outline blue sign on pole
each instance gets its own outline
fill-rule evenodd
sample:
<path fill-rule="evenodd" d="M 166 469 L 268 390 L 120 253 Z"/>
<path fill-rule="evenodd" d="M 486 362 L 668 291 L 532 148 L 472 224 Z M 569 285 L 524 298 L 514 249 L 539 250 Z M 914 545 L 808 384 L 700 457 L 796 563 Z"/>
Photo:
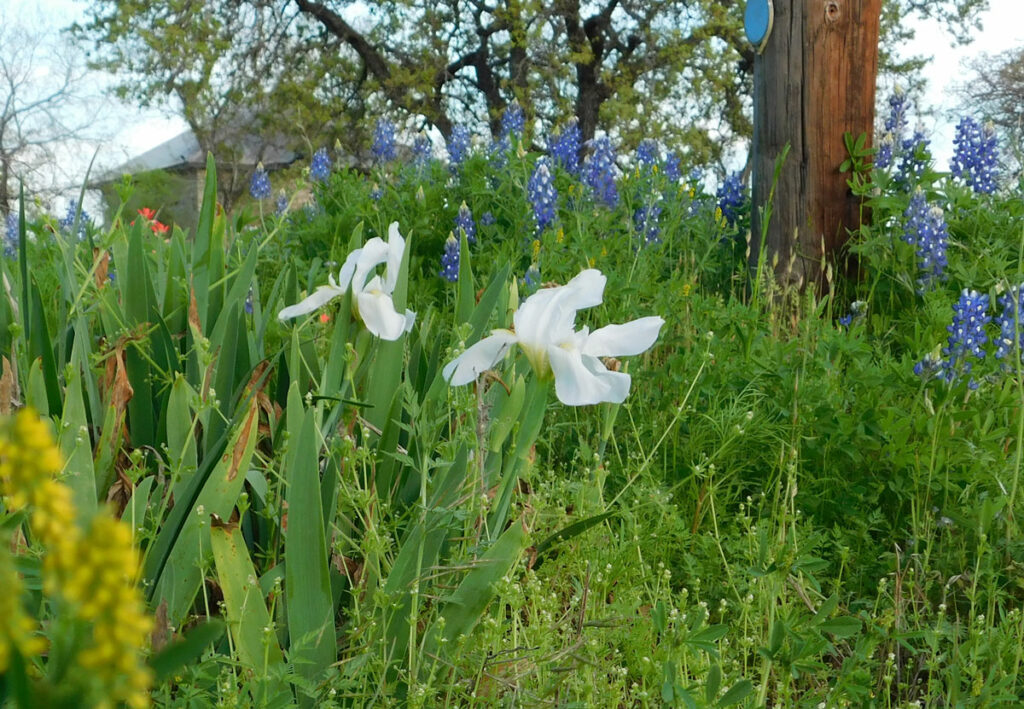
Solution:
<path fill-rule="evenodd" d="M 772 0 L 748 0 L 745 13 L 745 30 L 747 37 L 758 53 L 762 53 L 772 29 L 774 12 Z"/>

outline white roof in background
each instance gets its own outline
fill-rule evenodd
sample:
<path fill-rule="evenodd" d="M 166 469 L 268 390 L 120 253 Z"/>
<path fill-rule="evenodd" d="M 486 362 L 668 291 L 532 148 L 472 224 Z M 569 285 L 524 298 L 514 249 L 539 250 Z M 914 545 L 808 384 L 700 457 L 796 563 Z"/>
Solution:
<path fill-rule="evenodd" d="M 201 166 L 205 164 L 205 158 L 195 135 L 190 129 L 143 153 L 123 163 L 116 171 L 122 173 L 131 173 L 191 165 Z"/>
<path fill-rule="evenodd" d="M 124 174 L 131 174 L 160 169 L 204 168 L 206 163 L 206 155 L 194 133 L 189 129 L 157 146 L 125 162 L 101 177 L 100 181 L 117 180 Z M 267 168 L 283 167 L 290 164 L 301 157 L 299 153 L 281 145 L 265 143 L 261 137 L 256 135 L 243 135 L 241 139 L 242 156 L 239 162 L 243 165 L 255 165 L 261 161 Z"/>

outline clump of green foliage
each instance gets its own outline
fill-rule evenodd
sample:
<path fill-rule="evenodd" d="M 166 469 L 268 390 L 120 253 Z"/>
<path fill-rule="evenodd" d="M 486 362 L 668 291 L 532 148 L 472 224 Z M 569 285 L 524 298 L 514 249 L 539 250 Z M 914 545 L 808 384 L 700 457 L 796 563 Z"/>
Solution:
<path fill-rule="evenodd" d="M 952 307 L 965 288 L 999 299 L 1023 281 L 1024 197 L 1019 187 L 983 196 L 926 163 L 910 185 L 883 167 L 858 171 L 854 183 L 874 217 L 851 241 L 862 277 L 828 293 L 768 299 L 745 267 L 749 205 L 721 204 L 698 180 L 671 175 L 664 162 L 622 161 L 612 207 L 577 175 L 553 164 L 555 219 L 538 230 L 531 185 L 540 159 L 513 140 L 503 154 L 476 152 L 460 165 L 383 163 L 368 175 L 341 170 L 311 187 L 314 200 L 279 213 L 263 205 L 232 216 L 216 213 L 212 163 L 197 231 L 157 237 L 142 223 L 86 232 L 84 243 L 60 231 L 20 235 L 18 258 L 2 262 L 10 293 L 0 301 L 0 349 L 11 353 L 3 390 L 54 420 L 78 504 L 110 499 L 135 531 L 150 609 L 155 615 L 152 701 L 158 705 L 363 706 L 991 706 L 1019 702 L 1024 552 L 1020 525 L 1024 387 L 1019 340 L 1010 338 L 1008 357 L 978 359 L 968 376 L 935 377 L 913 371 L 931 353 L 950 361 Z M 510 356 L 470 387 L 448 387 L 442 366 L 493 328 L 507 328 L 519 303 L 549 282 L 564 283 L 585 268 L 599 268 L 609 279 L 603 302 L 579 317 L 590 329 L 655 313 L 666 319 L 655 348 L 619 363 L 634 379 L 625 403 L 563 407 L 522 355 Z M 282 324 L 276 314 L 328 282 L 352 252 L 394 223 L 408 240 L 391 289 L 395 308 L 417 312 L 413 329 L 392 342 L 365 330 L 350 290 L 311 315 Z M 917 189 L 944 212 L 947 262 L 941 277 L 921 279 L 918 248 L 903 241 Z M 454 283 L 440 276 L 451 233 L 460 255 Z M 464 202 L 474 219 L 472 236 L 455 221 Z M 5 529 L 24 524 L 4 506 Z M 1006 332 L 983 324 L 992 344 Z"/>

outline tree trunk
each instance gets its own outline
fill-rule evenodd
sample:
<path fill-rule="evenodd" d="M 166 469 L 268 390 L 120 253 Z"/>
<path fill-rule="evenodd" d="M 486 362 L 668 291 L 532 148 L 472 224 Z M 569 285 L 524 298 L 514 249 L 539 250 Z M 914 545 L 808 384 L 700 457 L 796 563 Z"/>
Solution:
<path fill-rule="evenodd" d="M 6 217 L 13 210 L 10 202 L 9 183 L 10 175 L 7 157 L 5 155 L 0 161 L 0 216 Z"/>
<path fill-rule="evenodd" d="M 873 128 L 881 0 L 775 0 L 774 28 L 763 53 L 754 60 L 753 213 L 750 265 L 756 269 L 761 248 L 763 219 L 758 209 L 765 208 L 772 190 L 775 164 L 787 144 L 790 148 L 774 190 L 764 247 L 767 262 L 781 287 L 826 289 L 827 263 L 838 264 L 849 230 L 860 226 L 860 205 L 847 186 L 847 176 L 838 170 L 847 155 L 843 133 L 866 134 L 870 145 Z"/>
<path fill-rule="evenodd" d="M 576 68 L 577 82 L 577 96 L 575 114 L 581 133 L 582 142 L 586 143 L 594 138 L 598 122 L 600 105 L 603 101 L 597 79 L 597 68 L 592 64 L 577 64 Z"/>

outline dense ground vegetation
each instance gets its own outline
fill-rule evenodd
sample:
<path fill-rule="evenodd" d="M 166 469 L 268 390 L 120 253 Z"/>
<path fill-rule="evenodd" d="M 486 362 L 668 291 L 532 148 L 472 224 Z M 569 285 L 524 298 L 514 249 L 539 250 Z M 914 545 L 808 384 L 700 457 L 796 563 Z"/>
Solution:
<path fill-rule="evenodd" d="M 277 199 L 265 174 L 253 179 L 253 200 L 231 215 L 215 209 L 213 169 L 197 231 L 164 231 L 157 213 L 120 214 L 110 229 L 97 229 L 75 211 L 62 221 L 14 222 L 0 310 L 3 412 L 25 404 L 53 423 L 55 445 L 30 413 L 7 421 L 0 456 L 0 571 L 9 608 L 0 619 L 0 703 L 80 706 L 110 700 L 173 706 L 1011 706 L 1021 702 L 1024 571 L 1020 481 L 1024 455 L 1021 304 L 1024 190 L 992 172 L 992 134 L 970 120 L 961 123 L 954 166 L 934 166 L 923 136 L 905 134 L 905 103 L 896 97 L 873 166 L 853 160 L 851 182 L 873 219 L 851 241 L 848 272 L 820 296 L 776 292 L 762 268 L 747 272 L 749 206 L 735 175 L 713 192 L 650 142 L 628 157 L 599 140 L 579 165 L 569 125 L 543 155 L 523 151 L 514 114 L 493 147 L 472 149 L 456 135 L 443 162 L 425 142 L 398 161 L 387 123 L 377 125 L 372 173 L 332 170 L 327 152 L 317 153 L 307 176 L 315 198 L 305 205 Z M 515 349 L 470 386 L 448 386 L 442 368 L 493 328 L 508 328 L 520 304 L 587 269 L 605 274 L 603 301 L 576 314 L 591 329 L 657 315 L 665 320 L 653 348 L 602 364 L 633 376 L 626 402 L 566 407 L 562 380 L 551 385 L 532 353 Z M 338 274 L 354 249 L 395 243 L 392 222 L 407 241 L 371 282 Z M 386 297 L 397 312 L 415 311 L 412 328 L 383 337 L 369 299 Z M 286 322 L 276 316 L 329 282 L 341 280 L 336 297 Z M 110 514 L 129 524 L 141 558 L 136 593 L 133 558 Z M 107 646 L 124 664 L 113 674 L 89 671 Z M 89 603 L 82 578 L 115 603 Z M 62 529 L 82 546 L 78 557 L 60 544 Z M 48 504 L 54 484 L 67 505 Z"/>

